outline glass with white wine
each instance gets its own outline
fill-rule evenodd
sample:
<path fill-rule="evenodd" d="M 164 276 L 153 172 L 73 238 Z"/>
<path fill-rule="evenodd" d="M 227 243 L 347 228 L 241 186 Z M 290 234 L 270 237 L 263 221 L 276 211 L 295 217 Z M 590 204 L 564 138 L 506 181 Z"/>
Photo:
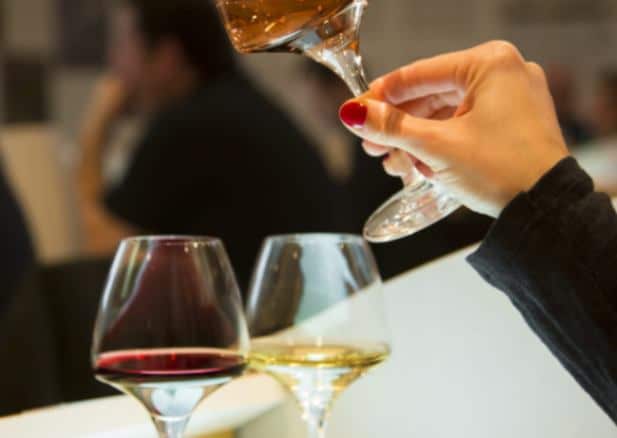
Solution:
<path fill-rule="evenodd" d="M 231 41 L 237 50 L 243 53 L 284 51 L 303 54 L 326 66 L 344 80 L 354 95 L 359 96 L 368 90 L 359 49 L 359 32 L 362 15 L 367 5 L 367 0 L 215 0 Z M 368 220 L 364 232 L 366 239 L 376 242 L 386 242 L 408 236 L 438 221 L 460 207 L 460 203 L 417 172 L 412 183 L 381 206 Z"/>
<path fill-rule="evenodd" d="M 389 338 L 381 292 L 381 280 L 372 254 L 366 242 L 360 236 L 317 234 L 272 237 L 266 241 L 260 255 L 250 290 L 246 314 L 252 338 L 249 367 L 271 375 L 293 394 L 303 413 L 303 418 L 308 424 L 311 438 L 324 438 L 327 416 L 335 400 L 349 385 L 386 360 L 390 353 Z"/>

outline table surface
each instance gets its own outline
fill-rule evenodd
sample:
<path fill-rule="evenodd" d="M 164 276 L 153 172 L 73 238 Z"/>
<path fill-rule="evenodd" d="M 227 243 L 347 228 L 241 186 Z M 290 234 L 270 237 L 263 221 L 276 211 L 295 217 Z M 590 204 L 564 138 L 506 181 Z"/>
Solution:
<path fill-rule="evenodd" d="M 31 437 L 60 438 L 152 438 L 156 435 L 145 410 L 134 400 L 125 396 L 117 396 L 37 410 L 11 417 L 0 419 L 0 437 L 27 438 Z M 218 391 L 201 404 L 193 416 L 189 425 L 187 436 L 191 438 L 232 438 L 229 433 L 219 433 L 224 430 L 232 430 L 261 415 L 278 405 L 284 400 L 285 395 L 278 385 L 264 376 L 248 376 L 234 382 Z"/>
<path fill-rule="evenodd" d="M 465 250 L 396 279 L 386 286 L 385 294 L 392 333 L 393 355 L 389 362 L 352 386 L 335 405 L 330 422 L 329 437 L 373 438 L 377 436 L 421 437 L 518 438 L 614 438 L 617 434 L 617 428 L 576 383 L 531 331 L 504 295 L 486 284 L 466 263 L 465 257 L 472 250 Z M 288 403 L 242 429 L 237 437 L 299 438 L 305 436 L 294 404 Z"/>
<path fill-rule="evenodd" d="M 384 293 L 392 336 L 393 356 L 386 364 L 352 386 L 336 404 L 332 414 L 329 436 L 336 437 L 372 438 L 376 436 L 502 438 L 615 438 L 617 430 L 610 420 L 580 388 L 530 330 L 503 294 L 484 283 L 463 259 L 472 250 L 465 250 L 399 277 L 385 286 Z M 285 399 L 279 387 L 266 376 L 253 376 L 233 383 L 215 394 L 201 406 L 192 424 L 192 436 L 243 424 L 236 434 L 237 438 L 303 438 L 305 434 L 294 405 Z M 71 438 L 137 438 L 154 436 L 145 414 L 135 402 L 124 396 L 43 410 L 0 420 L 0 436 Z"/>

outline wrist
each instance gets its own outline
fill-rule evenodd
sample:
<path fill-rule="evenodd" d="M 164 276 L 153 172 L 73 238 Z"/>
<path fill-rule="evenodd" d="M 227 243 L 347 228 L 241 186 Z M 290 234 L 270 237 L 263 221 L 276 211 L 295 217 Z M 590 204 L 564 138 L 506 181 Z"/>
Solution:
<path fill-rule="evenodd" d="M 505 199 L 491 216 L 496 218 L 500 217 L 507 208 L 517 199 L 523 196 L 530 203 L 541 207 L 545 209 L 549 209 L 558 203 L 562 204 L 569 201 L 573 196 L 576 197 L 579 192 L 587 193 L 593 190 L 593 183 L 591 179 L 580 167 L 574 158 L 566 155 L 557 161 L 524 189 L 514 192 L 508 192 L 514 195 Z"/>
<path fill-rule="evenodd" d="M 592 179 L 579 165 L 573 157 L 566 157 L 560 161 L 544 175 L 540 179 L 526 194 L 529 200 L 540 209 L 544 211 L 553 210 L 561 206 L 568 205 L 593 192 L 594 186 Z"/>
<path fill-rule="evenodd" d="M 557 152 L 549 156 L 543 157 L 543 160 L 537 160 L 533 163 L 528 163 L 526 168 L 518 175 L 514 174 L 515 178 L 510 187 L 503 191 L 504 195 L 498 207 L 496 216 L 498 216 L 516 197 L 522 193 L 528 193 L 531 191 L 564 160 L 570 156 L 564 146 L 563 151 Z"/>
<path fill-rule="evenodd" d="M 522 192 L 528 192 L 538 185 L 538 184 L 542 179 L 553 171 L 562 161 L 570 156 L 565 146 L 564 146 L 550 154 L 548 154 L 540 159 L 535 160 L 535 162 L 530 165 L 530 170 L 528 178 L 523 188 Z"/>

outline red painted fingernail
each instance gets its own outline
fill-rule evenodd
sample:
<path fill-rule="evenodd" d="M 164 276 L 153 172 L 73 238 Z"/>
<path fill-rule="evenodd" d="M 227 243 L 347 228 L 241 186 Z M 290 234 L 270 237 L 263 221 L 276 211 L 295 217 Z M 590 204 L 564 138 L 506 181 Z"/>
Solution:
<path fill-rule="evenodd" d="M 339 112 L 340 117 L 343 122 L 347 125 L 354 128 L 359 128 L 363 127 L 367 120 L 368 108 L 363 104 L 355 101 L 351 101 L 344 104 L 341 108 Z"/>

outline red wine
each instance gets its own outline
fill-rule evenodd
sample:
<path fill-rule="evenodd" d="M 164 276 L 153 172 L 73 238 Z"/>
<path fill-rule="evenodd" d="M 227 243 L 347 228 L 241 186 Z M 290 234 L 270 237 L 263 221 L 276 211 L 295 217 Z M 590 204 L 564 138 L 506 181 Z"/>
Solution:
<path fill-rule="evenodd" d="M 220 350 L 212 349 L 182 349 L 162 350 L 139 350 L 114 352 L 102 354 L 98 359 L 95 366 L 95 373 L 100 379 L 110 383 L 125 384 L 133 384 L 180 381 L 186 383 L 190 381 L 214 379 L 219 380 L 226 380 L 240 375 L 245 367 L 245 358 L 241 355 Z"/>

